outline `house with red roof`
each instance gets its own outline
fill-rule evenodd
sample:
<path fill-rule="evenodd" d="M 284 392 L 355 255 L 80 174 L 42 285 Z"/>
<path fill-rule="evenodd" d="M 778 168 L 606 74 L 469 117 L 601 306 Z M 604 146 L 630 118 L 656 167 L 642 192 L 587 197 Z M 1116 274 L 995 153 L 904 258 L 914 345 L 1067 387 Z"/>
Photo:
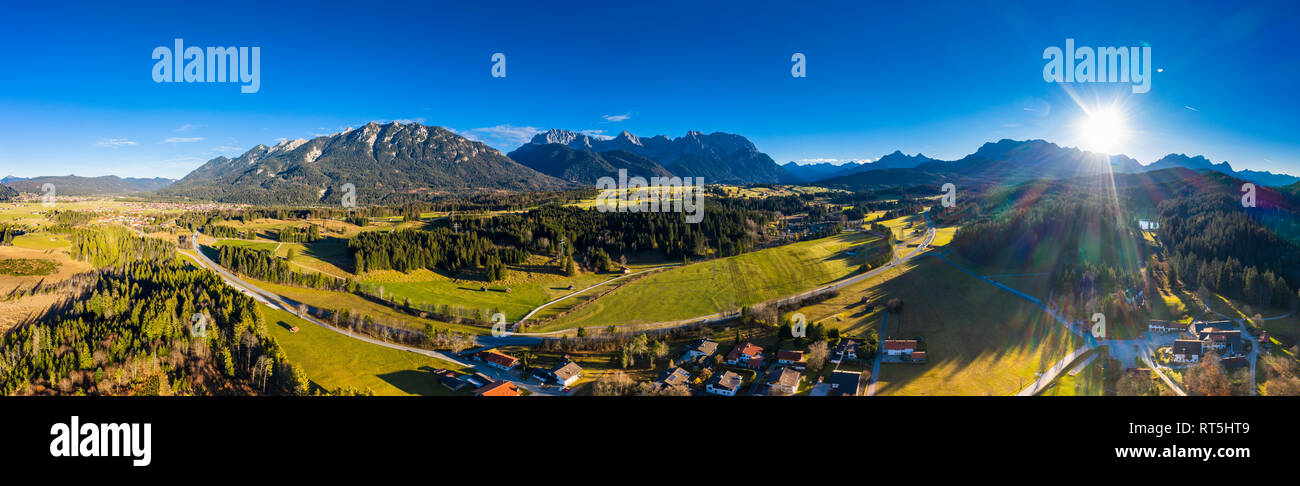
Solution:
<path fill-rule="evenodd" d="M 803 351 L 793 350 L 781 350 L 776 354 L 778 364 L 785 365 L 797 370 L 806 370 L 807 362 Z"/>
<path fill-rule="evenodd" d="M 483 362 L 489 366 L 503 370 L 510 370 L 516 366 L 521 362 L 518 358 L 492 350 L 485 350 L 475 354 L 473 360 Z"/>
<path fill-rule="evenodd" d="M 727 356 L 725 361 L 727 364 L 755 369 L 760 368 L 764 359 L 763 348 L 750 342 L 745 342 L 736 346 Z"/>
<path fill-rule="evenodd" d="M 474 392 L 475 396 L 520 396 L 521 392 L 515 384 L 509 381 L 503 380 L 499 380 L 477 389 Z"/>
<path fill-rule="evenodd" d="M 882 346 L 888 356 L 910 356 L 913 352 L 918 350 L 918 340 L 884 340 Z"/>

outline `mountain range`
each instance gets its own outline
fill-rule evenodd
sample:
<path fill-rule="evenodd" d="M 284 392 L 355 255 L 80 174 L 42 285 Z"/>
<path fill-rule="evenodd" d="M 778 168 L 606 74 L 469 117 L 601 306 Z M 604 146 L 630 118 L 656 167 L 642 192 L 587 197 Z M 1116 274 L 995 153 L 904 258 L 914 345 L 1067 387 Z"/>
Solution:
<path fill-rule="evenodd" d="M 802 181 L 811 182 L 849 173 L 866 164 L 852 161 L 837 165 L 829 162 L 824 162 L 809 164 L 799 164 L 792 161 L 780 166 Z"/>
<path fill-rule="evenodd" d="M 469 140 L 442 127 L 397 123 L 379 124 L 372 122 L 358 128 L 308 140 L 283 141 L 273 146 L 257 145 L 237 158 L 216 157 L 172 185 L 160 191 L 160 195 L 240 203 L 271 204 L 337 204 L 344 193 L 344 184 L 353 183 L 360 205 L 393 202 L 436 195 L 486 191 L 530 191 L 568 189 L 577 186 L 521 165 L 483 143 Z"/>
<path fill-rule="evenodd" d="M 564 152 L 550 150 L 549 154 L 563 158 L 556 159 L 532 157 L 523 155 L 538 155 L 530 145 L 562 145 L 576 150 L 604 154 L 613 151 L 627 152 L 651 160 L 671 174 L 677 176 L 703 177 L 707 183 L 749 184 L 754 183 L 794 183 L 800 180 L 755 147 L 753 143 L 743 136 L 720 132 L 707 134 L 697 131 L 689 131 L 682 137 L 672 138 L 662 135 L 639 137 L 625 131 L 612 138 L 599 138 L 566 130 L 552 129 L 532 137 L 531 141 L 512 153 L 521 155 L 525 164 L 552 175 L 563 172 L 561 165 L 570 155 Z M 591 165 L 585 158 L 578 158 L 576 162 Z"/>
<path fill-rule="evenodd" d="M 587 185 L 595 185 L 599 178 L 609 176 L 615 178 L 619 170 L 627 170 L 629 177 L 670 177 L 674 175 L 654 160 L 623 150 L 614 150 L 599 152 L 587 149 L 577 149 L 558 143 L 537 144 L 529 143 L 508 154 L 509 158 L 540 172 L 561 179 Z"/>
<path fill-rule="evenodd" d="M 858 189 L 957 182 L 979 184 L 1001 181 L 1017 181 L 1033 179 L 1056 179 L 1114 173 L 1136 174 L 1178 167 L 1200 172 L 1217 172 L 1266 186 L 1281 186 L 1300 182 L 1300 177 L 1261 171 L 1234 171 L 1227 162 L 1215 164 L 1202 156 L 1191 157 L 1181 154 L 1170 154 L 1146 166 L 1125 155 L 1102 155 L 1041 140 L 1020 141 L 1004 139 L 997 142 L 986 143 L 973 153 L 956 161 L 940 161 L 919 155 L 910 157 L 896 151 L 874 163 L 862 165 L 836 174 L 816 183 L 827 186 Z M 888 159 L 890 164 L 877 168 L 871 167 Z"/>
<path fill-rule="evenodd" d="M 73 175 L 66 176 L 46 176 L 30 178 L 22 178 L 11 176 L 0 179 L 0 183 L 22 193 L 42 193 L 43 184 L 54 184 L 56 195 L 83 196 L 125 194 L 151 192 L 169 186 L 175 179 L 161 178 L 123 178 L 116 176 L 85 177 Z"/>

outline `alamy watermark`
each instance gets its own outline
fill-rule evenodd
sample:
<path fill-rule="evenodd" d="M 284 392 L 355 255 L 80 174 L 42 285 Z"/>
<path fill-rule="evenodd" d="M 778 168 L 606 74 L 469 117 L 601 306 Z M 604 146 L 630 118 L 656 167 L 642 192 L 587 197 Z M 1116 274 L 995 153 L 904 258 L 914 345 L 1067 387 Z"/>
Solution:
<path fill-rule="evenodd" d="M 1043 69 L 1043 79 L 1050 83 L 1132 83 L 1132 93 L 1146 93 L 1150 91 L 1152 78 L 1150 46 L 1118 47 L 1075 47 L 1075 40 L 1067 37 L 1064 49 L 1056 46 L 1047 47 L 1043 52 L 1043 59 L 1048 60 Z"/>
<path fill-rule="evenodd" d="M 596 185 L 601 192 L 597 197 L 596 208 L 601 212 L 678 212 L 686 214 L 686 223 L 698 223 L 703 220 L 704 196 L 704 179 L 700 177 L 652 177 L 648 180 L 641 176 L 629 177 L 626 169 L 619 169 L 617 180 L 607 176 L 599 178 Z"/>
<path fill-rule="evenodd" d="M 954 183 L 944 183 L 941 187 L 941 193 L 940 198 L 942 207 L 949 208 L 956 206 L 956 188 Z"/>
<path fill-rule="evenodd" d="M 241 94 L 257 93 L 260 89 L 260 47 L 200 47 L 185 47 L 183 39 L 176 38 L 173 47 L 159 46 L 152 51 L 152 59 L 157 60 L 152 70 L 152 78 L 155 83 L 209 83 L 220 82 L 245 83 L 240 88 Z"/>
<path fill-rule="evenodd" d="M 340 196 L 340 200 L 342 207 L 349 209 L 353 209 L 357 207 L 357 196 L 355 184 L 349 182 L 344 184 L 340 188 L 342 192 Z"/>
<path fill-rule="evenodd" d="M 57 197 L 56 185 L 47 182 L 43 184 L 41 188 L 42 192 L 41 199 L 43 207 L 52 207 L 56 205 Z"/>

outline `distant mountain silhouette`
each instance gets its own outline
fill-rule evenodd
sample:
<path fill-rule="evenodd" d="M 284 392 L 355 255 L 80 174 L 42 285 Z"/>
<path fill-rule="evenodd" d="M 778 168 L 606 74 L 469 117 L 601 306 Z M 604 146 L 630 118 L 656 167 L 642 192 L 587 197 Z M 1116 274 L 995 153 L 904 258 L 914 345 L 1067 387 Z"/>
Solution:
<path fill-rule="evenodd" d="M 559 143 L 535 144 L 529 143 L 508 154 L 509 158 L 540 172 L 558 178 L 587 185 L 595 185 L 597 180 L 602 177 L 617 177 L 619 169 L 626 169 L 629 177 L 669 177 L 673 174 L 653 160 L 624 150 L 612 150 L 600 153 L 586 149 L 576 149 Z"/>
<path fill-rule="evenodd" d="M 566 130 L 552 129 L 534 136 L 529 145 L 561 144 L 576 149 L 604 153 L 616 150 L 626 151 L 653 160 L 676 176 L 704 177 L 707 183 L 798 183 L 798 178 L 777 164 L 767 155 L 758 151 L 752 143 L 743 136 L 719 132 L 708 134 L 691 130 L 684 136 L 672 139 L 662 135 L 646 138 L 638 137 L 626 131 L 611 139 L 602 139 Z"/>
<path fill-rule="evenodd" d="M 27 178 L 6 177 L 3 184 L 23 193 L 42 193 L 44 184 L 54 184 L 56 195 L 81 196 L 124 194 L 151 192 L 166 187 L 175 182 L 175 179 L 159 178 L 121 178 L 116 176 L 85 177 L 73 175 L 66 176 L 47 176 Z"/>
<path fill-rule="evenodd" d="M 864 164 L 853 161 L 838 165 L 826 162 L 802 165 L 792 161 L 785 164 L 781 164 L 781 167 L 802 181 L 808 182 L 820 180 L 837 175 L 846 174 L 862 166 Z"/>
<path fill-rule="evenodd" d="M 1042 140 L 1021 141 L 1005 139 L 996 142 L 986 143 L 973 153 L 956 161 L 929 160 L 915 164 L 910 168 L 890 168 L 871 170 L 872 163 L 855 169 L 852 173 L 832 176 L 817 183 L 834 187 L 865 188 L 899 186 L 962 181 L 975 184 L 1034 179 L 1057 179 L 1104 174 L 1134 174 L 1173 168 L 1184 168 L 1200 172 L 1212 171 L 1269 186 L 1276 186 L 1299 182 L 1300 178 L 1290 175 L 1256 171 L 1234 171 L 1227 162 L 1215 164 L 1202 156 L 1191 157 L 1180 154 L 1170 154 L 1149 165 L 1143 165 L 1136 160 L 1123 154 L 1105 155 L 1062 146 Z M 908 165 L 914 160 L 896 151 L 880 160 L 892 160 L 894 165 Z"/>

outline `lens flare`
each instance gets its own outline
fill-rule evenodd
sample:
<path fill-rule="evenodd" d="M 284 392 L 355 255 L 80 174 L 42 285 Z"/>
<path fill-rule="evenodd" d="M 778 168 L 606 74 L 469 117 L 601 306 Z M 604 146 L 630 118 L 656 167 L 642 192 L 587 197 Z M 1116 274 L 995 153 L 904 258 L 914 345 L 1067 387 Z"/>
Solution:
<path fill-rule="evenodd" d="M 1079 125 L 1079 138 L 1081 149 L 1106 154 L 1111 154 L 1121 150 L 1122 144 L 1127 137 L 1128 132 L 1123 114 L 1115 108 L 1106 108 L 1106 109 L 1088 112 Z"/>

